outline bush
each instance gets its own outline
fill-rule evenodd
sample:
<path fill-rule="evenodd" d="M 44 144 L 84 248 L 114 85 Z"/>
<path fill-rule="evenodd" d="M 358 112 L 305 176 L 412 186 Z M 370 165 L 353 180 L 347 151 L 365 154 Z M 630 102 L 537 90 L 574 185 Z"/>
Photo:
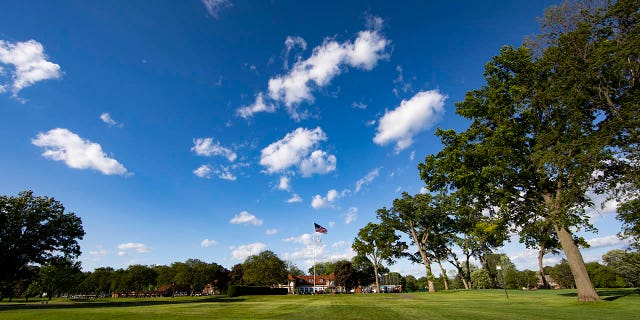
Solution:
<path fill-rule="evenodd" d="M 232 285 L 228 287 L 227 296 L 233 297 L 247 295 L 284 295 L 288 294 L 288 289 L 286 288 L 257 287 L 255 286 L 246 286 Z"/>

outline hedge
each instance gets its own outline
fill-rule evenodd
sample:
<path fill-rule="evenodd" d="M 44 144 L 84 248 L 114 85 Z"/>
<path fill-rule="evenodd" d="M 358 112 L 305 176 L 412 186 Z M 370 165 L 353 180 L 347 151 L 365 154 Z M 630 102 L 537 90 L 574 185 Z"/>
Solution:
<path fill-rule="evenodd" d="M 288 294 L 288 289 L 286 288 L 256 287 L 258 286 L 246 286 L 230 285 L 227 291 L 227 295 L 231 297 L 241 296 L 246 295 L 284 295 Z"/>

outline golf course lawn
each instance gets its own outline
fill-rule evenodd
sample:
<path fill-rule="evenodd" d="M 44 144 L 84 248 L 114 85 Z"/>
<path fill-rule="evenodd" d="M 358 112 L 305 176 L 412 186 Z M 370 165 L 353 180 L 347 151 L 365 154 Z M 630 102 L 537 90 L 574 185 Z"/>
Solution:
<path fill-rule="evenodd" d="M 232 298 L 223 296 L 164 298 L 141 298 L 99 299 L 86 302 L 75 302 L 64 299 L 55 299 L 44 305 L 38 301 L 26 303 L 18 301 L 0 303 L 0 320 L 21 319 L 89 319 L 93 320 L 106 319 L 259 319 L 394 319 L 562 319 L 640 319 L 640 289 L 604 289 L 598 291 L 604 301 L 596 303 L 579 303 L 574 290 L 509 291 L 509 299 L 506 298 L 504 290 L 482 290 L 441 292 L 435 293 L 328 295 L 244 296 Z"/>

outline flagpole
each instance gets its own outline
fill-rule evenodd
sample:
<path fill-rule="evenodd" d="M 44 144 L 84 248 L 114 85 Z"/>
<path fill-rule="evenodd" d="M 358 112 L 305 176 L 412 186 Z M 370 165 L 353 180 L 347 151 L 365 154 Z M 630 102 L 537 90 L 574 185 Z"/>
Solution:
<path fill-rule="evenodd" d="M 319 234 L 326 233 L 327 233 L 327 230 L 323 227 L 315 223 L 314 224 L 314 235 L 312 238 L 314 242 L 313 247 L 313 292 L 315 295 L 316 291 L 316 247 L 317 243 L 321 241 L 321 235 Z"/>
<path fill-rule="evenodd" d="M 313 250 L 313 277 L 314 275 L 313 282 L 313 294 L 317 293 L 316 292 L 316 245 L 314 241 Z M 314 237 L 315 239 L 315 236 Z"/>

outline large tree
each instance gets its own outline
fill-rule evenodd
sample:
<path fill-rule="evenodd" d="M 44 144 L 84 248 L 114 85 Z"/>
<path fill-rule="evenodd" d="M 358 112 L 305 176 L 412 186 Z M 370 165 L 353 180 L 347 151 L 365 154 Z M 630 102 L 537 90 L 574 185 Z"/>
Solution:
<path fill-rule="evenodd" d="M 15 196 L 0 196 L 0 284 L 15 281 L 17 276 L 30 264 L 38 264 L 45 265 L 59 258 L 75 258 L 80 255 L 80 247 L 77 241 L 82 239 L 85 233 L 82 227 L 81 219 L 71 212 L 66 212 L 64 206 L 53 198 L 38 196 L 34 196 L 33 191 L 24 191 Z"/>
<path fill-rule="evenodd" d="M 243 281 L 248 284 L 262 286 L 271 286 L 286 283 L 287 279 L 287 267 L 284 261 L 279 258 L 276 254 L 271 251 L 267 250 L 251 256 L 246 259 L 242 266 L 243 274 Z"/>
<path fill-rule="evenodd" d="M 367 225 L 360 229 L 357 236 L 354 240 L 352 247 L 359 255 L 364 256 L 373 264 L 374 273 L 377 292 L 380 293 L 379 274 L 379 270 L 384 260 L 390 264 L 394 263 L 396 258 L 402 255 L 407 246 L 406 245 L 389 225 L 383 224 L 368 223 Z"/>
<path fill-rule="evenodd" d="M 448 228 L 452 225 L 447 222 L 448 218 L 447 211 L 438 208 L 433 204 L 434 200 L 433 196 L 429 194 L 419 194 L 412 196 L 404 191 L 401 198 L 395 199 L 391 208 L 383 208 L 378 210 L 377 214 L 384 224 L 409 236 L 417 249 L 417 253 L 408 256 L 413 261 L 421 262 L 425 267 L 426 275 L 429 280 L 429 292 L 436 292 L 434 281 L 435 277 L 432 272 L 431 263 L 443 258 L 441 254 L 443 246 L 446 242 L 441 239 L 442 236 L 450 234 Z"/>
<path fill-rule="evenodd" d="M 543 33 L 537 42 L 539 51 L 535 52 L 527 47 L 515 48 L 505 47 L 485 68 L 486 86 L 467 93 L 464 101 L 457 104 L 457 113 L 472 121 L 470 126 L 465 132 L 439 131 L 445 147 L 439 154 L 427 158 L 421 169 L 421 176 L 430 187 L 444 184 L 454 189 L 473 189 L 481 202 L 485 201 L 517 225 L 524 225 L 541 219 L 552 227 L 560 242 L 575 280 L 579 301 L 595 301 L 599 300 L 587 273 L 582 256 L 574 240 L 573 232 L 578 229 L 593 230 L 584 208 L 592 205 L 588 193 L 604 187 L 600 182 L 626 175 L 619 168 L 639 152 L 628 146 L 637 138 L 638 90 L 638 5 L 638 1 L 621 1 L 594 8 L 581 4 L 551 7 L 546 14 Z"/>
<path fill-rule="evenodd" d="M 356 272 L 351 262 L 346 260 L 340 260 L 335 263 L 334 273 L 335 277 L 335 285 L 344 287 L 345 291 L 348 292 L 357 284 Z"/>

